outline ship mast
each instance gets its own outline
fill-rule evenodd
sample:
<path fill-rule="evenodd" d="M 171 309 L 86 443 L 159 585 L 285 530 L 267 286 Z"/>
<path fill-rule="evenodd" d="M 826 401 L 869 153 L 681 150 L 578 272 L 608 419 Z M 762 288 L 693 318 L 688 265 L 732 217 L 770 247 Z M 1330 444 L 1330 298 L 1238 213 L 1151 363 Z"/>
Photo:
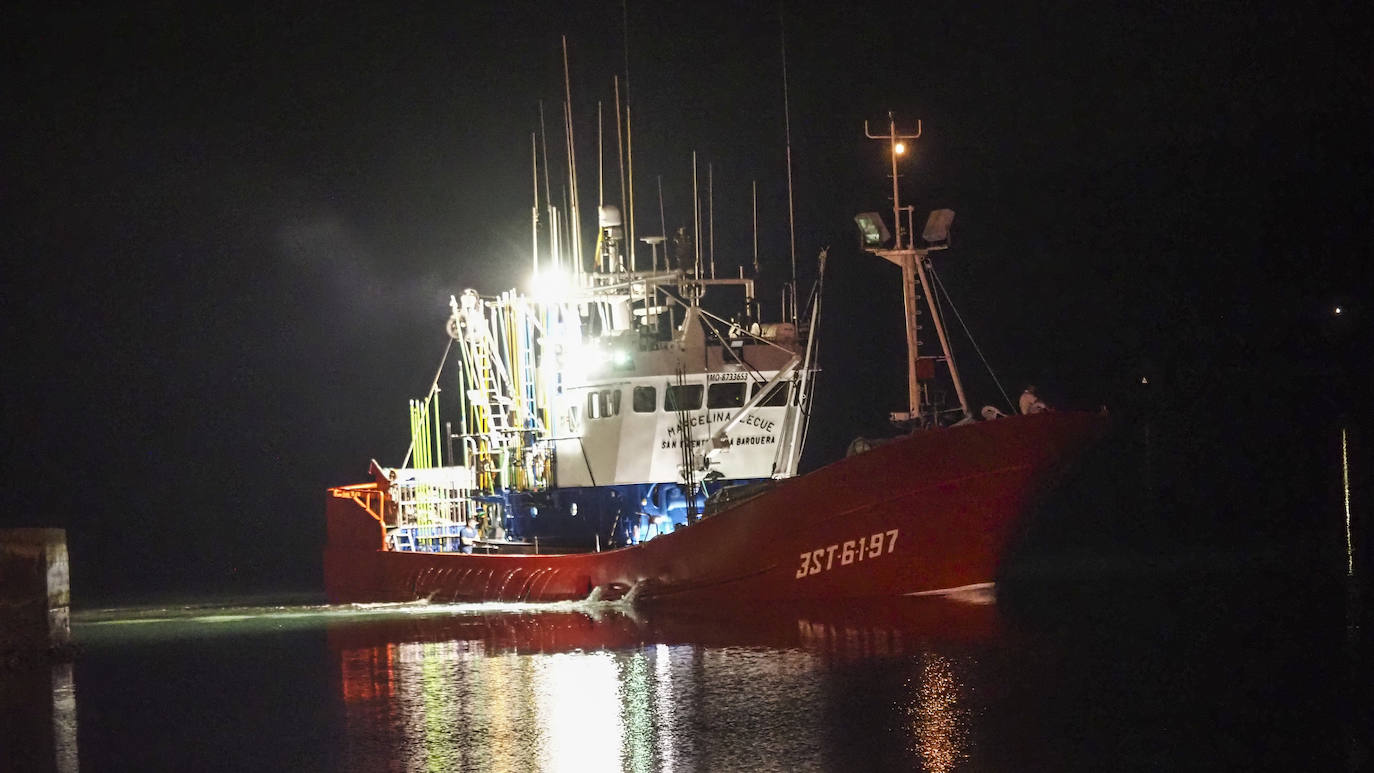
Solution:
<path fill-rule="evenodd" d="M 585 269 L 582 258 L 581 228 L 573 130 L 572 108 L 566 34 L 562 39 L 563 62 L 565 93 L 565 129 L 568 151 L 568 175 L 571 194 L 569 205 L 571 253 L 574 264 L 574 275 L 580 283 Z"/>
<path fill-rule="evenodd" d="M 539 221 L 539 170 L 537 144 L 537 138 L 532 131 L 531 137 L 533 187 L 532 226 L 532 262 L 533 276 L 537 279 L 539 275 L 539 241 L 538 237 Z"/>
<path fill-rule="evenodd" d="M 790 122 L 790 102 L 788 90 L 785 27 L 785 16 L 779 16 L 780 43 L 782 63 L 784 120 L 788 193 L 788 211 L 789 249 L 791 272 L 789 287 L 791 297 L 790 318 L 795 327 L 798 321 L 797 298 L 797 280 L 793 186 Z M 784 303 L 784 316 L 789 311 Z"/>
<path fill-rule="evenodd" d="M 921 425 L 939 417 L 927 416 L 922 396 L 917 318 L 921 314 L 915 290 L 919 282 L 947 363 L 964 418 L 970 417 L 969 406 L 938 309 L 935 305 L 926 272 L 929 251 L 946 248 L 947 244 L 916 248 L 911 223 L 912 207 L 901 206 L 897 159 L 906 152 L 905 141 L 919 139 L 922 126 L 918 119 L 916 134 L 898 134 L 893 115 L 889 110 L 889 131 L 885 134 L 873 134 L 865 120 L 865 133 L 868 138 L 888 141 L 891 167 L 894 238 L 893 249 L 871 251 L 901 267 L 903 274 L 903 293 L 907 347 L 908 395 L 908 411 L 904 413 L 891 413 L 894 422 Z M 937 231 L 946 230 L 953 213 L 947 209 L 932 213 L 926 228 L 926 240 L 945 240 Z M 902 228 L 904 211 L 906 215 L 906 227 Z M 940 222 L 944 228 L 934 228 Z"/>

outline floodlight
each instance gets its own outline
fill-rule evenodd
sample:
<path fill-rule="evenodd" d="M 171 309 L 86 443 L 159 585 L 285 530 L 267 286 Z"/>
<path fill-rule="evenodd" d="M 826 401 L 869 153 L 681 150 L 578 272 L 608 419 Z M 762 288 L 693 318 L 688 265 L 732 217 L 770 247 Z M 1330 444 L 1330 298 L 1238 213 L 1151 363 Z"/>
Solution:
<path fill-rule="evenodd" d="M 954 211 L 950 209 L 939 209 L 931 212 L 925 225 L 922 235 L 923 240 L 929 243 L 945 242 L 949 240 L 949 230 L 955 215 Z"/>
<path fill-rule="evenodd" d="M 547 270 L 532 278 L 530 282 L 532 296 L 540 300 L 554 302 L 561 300 L 572 292 L 574 284 L 571 278 L 561 270 Z"/>
<path fill-rule="evenodd" d="M 860 231 L 862 246 L 866 249 L 882 248 L 891 239 L 891 235 L 879 214 L 875 212 L 862 212 L 853 217 Z"/>

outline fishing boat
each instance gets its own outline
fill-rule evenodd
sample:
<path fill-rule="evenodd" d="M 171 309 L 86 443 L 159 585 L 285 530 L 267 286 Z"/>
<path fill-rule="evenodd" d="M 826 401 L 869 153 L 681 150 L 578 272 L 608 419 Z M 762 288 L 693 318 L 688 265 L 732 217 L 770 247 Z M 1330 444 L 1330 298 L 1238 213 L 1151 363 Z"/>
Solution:
<path fill-rule="evenodd" d="M 951 594 L 989 588 L 1016 529 L 1079 453 L 1103 433 L 1105 418 L 1093 412 L 1051 411 L 1009 416 L 992 408 L 971 412 L 932 288 L 932 256 L 947 247 L 952 211 L 933 211 L 918 239 L 911 207 L 901 206 L 896 166 L 904 136 L 889 115 L 887 133 L 865 133 L 885 143 L 893 165 L 892 228 L 872 211 L 855 217 L 865 249 L 901 268 L 906 314 L 908 409 L 891 414 L 900 436 L 852 445 L 850 456 L 798 475 L 817 374 L 814 344 L 823 296 L 826 250 L 819 253 L 815 285 L 805 305 L 785 289 L 775 319 L 764 319 L 752 277 L 717 277 L 688 239 L 647 238 L 649 267 L 639 266 L 618 207 L 599 207 L 595 255 L 584 261 L 573 235 L 541 261 L 536 234 L 533 287 L 484 296 L 471 289 L 451 298 L 447 328 L 450 343 L 428 396 L 410 402 L 412 447 L 400 466 L 371 463 L 371 481 L 329 489 L 324 569 L 326 593 L 332 602 L 533 602 L 628 598 L 643 604 L 701 605 L 748 599 L 751 603 Z M 926 356 L 917 337 L 924 321 L 933 323 L 941 349 Z M 959 405 L 942 405 L 936 384 L 952 383 Z"/>

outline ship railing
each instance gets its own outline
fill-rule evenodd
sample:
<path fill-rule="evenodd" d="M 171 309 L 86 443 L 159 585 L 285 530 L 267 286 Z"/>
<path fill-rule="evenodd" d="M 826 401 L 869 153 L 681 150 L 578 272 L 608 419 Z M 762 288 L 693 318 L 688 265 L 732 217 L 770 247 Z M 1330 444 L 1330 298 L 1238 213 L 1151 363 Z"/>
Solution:
<path fill-rule="evenodd" d="M 402 527 L 440 525 L 462 523 L 471 513 L 472 471 L 466 467 L 450 467 L 415 471 L 418 475 L 402 480 L 392 481 L 388 488 L 387 526 Z"/>
<path fill-rule="evenodd" d="M 455 490 L 434 490 L 426 487 L 423 491 L 393 491 L 394 498 L 394 521 L 388 521 L 388 526 L 407 527 L 451 524 L 464 522 L 469 514 L 469 504 L 470 500 L 465 491 Z"/>

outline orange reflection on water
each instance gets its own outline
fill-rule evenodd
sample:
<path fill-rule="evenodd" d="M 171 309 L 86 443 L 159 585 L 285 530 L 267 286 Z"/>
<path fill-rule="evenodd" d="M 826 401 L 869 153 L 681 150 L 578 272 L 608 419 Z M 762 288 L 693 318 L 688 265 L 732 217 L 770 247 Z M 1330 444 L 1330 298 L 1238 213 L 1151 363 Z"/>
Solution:
<path fill-rule="evenodd" d="M 393 648 L 388 646 L 369 649 L 351 650 L 340 653 L 340 664 L 342 673 L 341 685 L 343 697 L 346 703 L 366 702 L 380 698 L 389 698 L 393 691 L 391 661 Z"/>
<path fill-rule="evenodd" d="M 915 686 L 915 700 L 906 712 L 910 720 L 915 752 L 925 770 L 943 773 L 952 770 L 963 759 L 966 730 L 963 724 L 965 718 L 958 706 L 961 685 L 950 660 L 936 653 L 927 651 L 921 655 L 921 670 Z"/>

